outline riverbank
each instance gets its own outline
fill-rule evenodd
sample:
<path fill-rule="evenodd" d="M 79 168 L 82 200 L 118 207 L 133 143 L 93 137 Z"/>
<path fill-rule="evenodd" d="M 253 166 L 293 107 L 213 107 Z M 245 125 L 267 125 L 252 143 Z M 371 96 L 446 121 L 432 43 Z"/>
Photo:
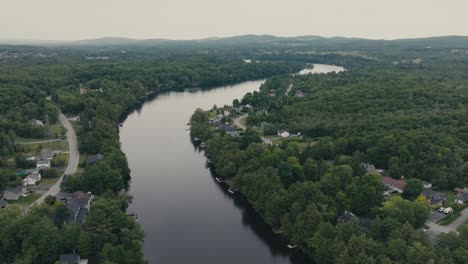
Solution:
<path fill-rule="evenodd" d="M 215 104 L 219 105 L 230 104 L 234 98 L 240 98 L 248 92 L 257 91 L 264 80 L 246 82 L 231 86 L 222 86 L 215 89 L 160 94 L 156 100 L 148 101 L 139 111 L 131 113 L 120 128 L 120 138 L 122 149 L 127 156 L 132 177 L 128 192 L 135 197 L 128 210 L 139 215 L 139 221 L 145 232 L 144 252 L 150 262 L 165 263 L 185 263 L 188 257 L 195 263 L 250 263 L 255 260 L 259 263 L 307 263 L 299 261 L 300 257 L 285 247 L 279 236 L 273 234 L 270 227 L 245 203 L 235 199 L 214 181 L 209 170 L 205 168 L 206 156 L 191 144 L 190 131 L 185 130 L 194 108 L 201 107 L 208 110 Z M 178 238 L 167 244 L 167 240 L 175 236 Z M 167 118 L 167 112 L 171 112 L 171 118 Z M 199 237 L 203 237 L 203 243 L 199 242 Z M 184 255 L 178 254 L 183 249 Z"/>

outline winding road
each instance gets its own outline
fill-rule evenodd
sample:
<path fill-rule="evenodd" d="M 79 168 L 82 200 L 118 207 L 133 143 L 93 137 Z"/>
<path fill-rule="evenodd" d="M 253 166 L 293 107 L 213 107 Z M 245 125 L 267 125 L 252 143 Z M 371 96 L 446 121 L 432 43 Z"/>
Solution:
<path fill-rule="evenodd" d="M 428 221 L 426 225 L 431 228 L 428 230 L 436 235 L 442 233 L 457 232 L 457 228 L 468 220 L 468 208 L 465 208 L 461 213 L 461 215 L 454 221 L 448 225 L 444 226 L 442 226 L 436 223 Z"/>
<path fill-rule="evenodd" d="M 242 115 L 233 120 L 234 125 L 238 127 L 243 130 L 246 130 L 247 128 L 247 126 L 242 123 L 243 120 L 248 117 L 248 114 L 243 114 L 245 115 Z M 273 141 L 269 139 L 262 136 L 261 139 L 264 144 L 272 145 L 276 145 Z"/>
<path fill-rule="evenodd" d="M 55 184 L 32 204 L 31 203 L 30 207 L 36 204 L 41 204 L 47 196 L 54 196 L 59 193 L 61 184 L 63 180 L 64 175 L 69 175 L 75 173 L 78 167 L 79 159 L 79 154 L 77 146 L 77 140 L 75 132 L 69 120 L 61 113 L 58 116 L 61 123 L 67 130 L 66 134 L 69 146 L 69 158 L 67 167 L 64 173 Z"/>

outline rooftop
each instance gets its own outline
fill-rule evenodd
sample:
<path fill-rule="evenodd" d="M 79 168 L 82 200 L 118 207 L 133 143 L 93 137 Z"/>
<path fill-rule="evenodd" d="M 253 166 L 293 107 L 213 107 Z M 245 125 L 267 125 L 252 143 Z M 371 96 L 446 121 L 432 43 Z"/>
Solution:
<path fill-rule="evenodd" d="M 403 190 L 406 184 L 405 180 L 399 179 L 394 179 L 388 176 L 383 176 L 382 178 L 382 182 L 387 185 L 389 185 L 395 188 L 397 188 L 401 190 Z"/>

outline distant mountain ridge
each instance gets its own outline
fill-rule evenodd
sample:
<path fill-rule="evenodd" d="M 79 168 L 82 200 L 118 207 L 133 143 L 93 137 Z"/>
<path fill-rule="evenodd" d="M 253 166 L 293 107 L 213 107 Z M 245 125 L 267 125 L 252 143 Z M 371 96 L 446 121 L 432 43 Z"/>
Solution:
<path fill-rule="evenodd" d="M 358 48 L 362 45 L 378 46 L 383 44 L 391 46 L 397 46 L 401 45 L 410 46 L 414 45 L 420 47 L 423 45 L 429 47 L 433 46 L 438 47 L 468 48 L 468 36 L 442 36 L 422 38 L 412 38 L 392 40 L 381 40 L 346 37 L 325 37 L 312 35 L 308 35 L 292 37 L 280 37 L 272 35 L 260 35 L 250 34 L 248 35 L 243 35 L 227 37 L 216 37 L 188 40 L 178 40 L 158 38 L 148 39 L 137 39 L 121 37 L 106 37 L 94 39 L 89 39 L 73 41 L 41 41 L 25 40 L 14 42 L 13 40 L 5 41 L 0 40 L 0 44 L 21 45 L 58 46 L 138 46 L 177 45 L 187 46 L 200 45 L 212 46 L 225 45 L 256 46 L 263 46 L 277 45 L 281 46 L 294 45 L 301 45 L 313 47 L 316 46 L 346 46 L 352 48 Z"/>

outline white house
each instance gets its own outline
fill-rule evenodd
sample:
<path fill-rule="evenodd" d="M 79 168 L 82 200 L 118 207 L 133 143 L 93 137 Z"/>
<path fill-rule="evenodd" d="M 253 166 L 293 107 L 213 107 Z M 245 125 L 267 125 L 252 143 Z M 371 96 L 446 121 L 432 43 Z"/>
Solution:
<path fill-rule="evenodd" d="M 468 203 L 468 193 L 463 193 L 465 194 L 462 194 L 458 196 L 455 198 L 455 202 L 462 205 L 466 203 Z"/>
<path fill-rule="evenodd" d="M 39 172 L 35 171 L 36 172 L 33 172 L 23 179 L 23 186 L 34 185 L 39 181 L 41 180 L 41 174 Z"/>
<path fill-rule="evenodd" d="M 290 134 L 287 130 L 278 130 L 277 135 L 278 137 L 283 138 L 287 138 L 291 135 Z"/>
<path fill-rule="evenodd" d="M 39 168 L 50 168 L 51 166 L 50 160 L 44 159 L 38 159 L 40 160 L 36 160 L 36 167 Z"/>

